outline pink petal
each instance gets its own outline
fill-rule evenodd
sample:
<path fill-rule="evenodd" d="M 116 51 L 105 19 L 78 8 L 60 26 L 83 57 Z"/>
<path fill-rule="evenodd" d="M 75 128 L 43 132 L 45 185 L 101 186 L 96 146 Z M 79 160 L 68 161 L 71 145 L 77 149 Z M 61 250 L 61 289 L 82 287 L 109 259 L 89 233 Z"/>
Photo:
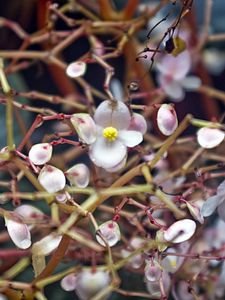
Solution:
<path fill-rule="evenodd" d="M 147 124 L 145 119 L 142 115 L 137 113 L 133 113 L 133 115 L 132 115 L 130 124 L 128 130 L 137 131 L 141 132 L 144 135 L 146 133 L 147 129 Z"/>
<path fill-rule="evenodd" d="M 162 104 L 157 114 L 157 124 L 159 129 L 164 135 L 168 136 L 172 134 L 176 129 L 178 125 L 178 122 L 176 112 L 173 107 L 172 105 L 166 104 Z"/>
<path fill-rule="evenodd" d="M 73 114 L 72 118 L 70 119 L 78 134 L 81 141 L 87 144 L 91 144 L 95 142 L 96 138 L 96 127 L 95 123 L 90 115 L 85 113 L 79 113 L 77 114 Z"/>
<path fill-rule="evenodd" d="M 160 86 L 164 91 L 168 97 L 169 97 L 175 102 L 179 102 L 183 100 L 185 96 L 185 93 L 180 81 L 176 81 L 164 75 L 159 75 L 158 79 Z"/>
<path fill-rule="evenodd" d="M 97 124 L 98 125 L 104 128 L 107 127 L 111 126 L 116 128 L 117 129 L 127 129 L 130 123 L 131 119 L 130 113 L 128 108 L 123 102 L 119 101 L 112 101 L 106 100 L 99 105 L 94 115 L 94 119 Z"/>
<path fill-rule="evenodd" d="M 89 155 L 94 164 L 95 164 L 100 167 L 107 169 L 115 167 L 118 164 L 124 159 L 127 153 L 126 145 L 125 147 L 121 142 L 117 140 L 112 142 L 108 141 L 102 137 L 99 137 L 95 143 L 90 146 Z"/>
<path fill-rule="evenodd" d="M 119 133 L 119 139 L 122 143 L 128 147 L 133 147 L 139 144 L 143 141 L 143 137 L 142 133 L 137 131 L 121 130 Z"/>

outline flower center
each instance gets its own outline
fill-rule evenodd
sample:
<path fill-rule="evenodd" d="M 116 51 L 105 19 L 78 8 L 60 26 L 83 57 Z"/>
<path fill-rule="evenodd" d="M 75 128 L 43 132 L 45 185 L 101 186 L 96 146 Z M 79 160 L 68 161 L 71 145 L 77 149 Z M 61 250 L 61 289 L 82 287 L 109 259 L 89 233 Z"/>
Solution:
<path fill-rule="evenodd" d="M 118 134 L 118 132 L 116 128 L 112 127 L 106 127 L 103 131 L 103 137 L 107 139 L 109 141 L 113 141 L 117 138 Z"/>

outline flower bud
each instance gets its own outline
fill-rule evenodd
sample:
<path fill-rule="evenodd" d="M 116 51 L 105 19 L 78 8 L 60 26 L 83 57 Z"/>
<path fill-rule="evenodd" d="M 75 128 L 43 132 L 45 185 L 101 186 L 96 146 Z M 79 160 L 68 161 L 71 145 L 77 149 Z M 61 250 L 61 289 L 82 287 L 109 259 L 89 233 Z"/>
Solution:
<path fill-rule="evenodd" d="M 96 126 L 94 121 L 90 115 L 85 113 L 79 113 L 77 114 L 73 114 L 73 115 L 70 120 L 73 125 L 74 126 L 81 141 L 87 144 L 91 144 L 95 142 L 96 138 Z"/>
<path fill-rule="evenodd" d="M 45 165 L 42 169 L 38 177 L 38 180 L 43 187 L 50 193 L 54 193 L 59 191 L 63 189 L 65 187 L 66 181 L 64 174 L 61 170 L 53 166 L 49 165 Z"/>
<path fill-rule="evenodd" d="M 61 280 L 61 286 L 63 290 L 67 291 L 71 291 L 75 290 L 76 286 L 77 286 L 76 283 L 77 279 L 75 274 L 70 274 L 66 276 Z"/>
<path fill-rule="evenodd" d="M 32 146 L 30 150 L 28 155 L 31 162 L 36 165 L 42 165 L 46 163 L 51 159 L 52 155 L 52 145 L 48 143 L 40 143 Z"/>
<path fill-rule="evenodd" d="M 173 106 L 169 104 L 162 104 L 158 111 L 157 116 L 157 124 L 159 129 L 164 135 L 168 136 L 172 134 L 176 129 L 178 125 L 178 122 L 176 112 Z"/>
<path fill-rule="evenodd" d="M 85 74 L 86 70 L 87 67 L 85 62 L 81 61 L 77 61 L 70 63 L 67 68 L 66 73 L 69 77 L 74 78 L 82 76 Z"/>
<path fill-rule="evenodd" d="M 113 246 L 120 240 L 121 236 L 121 235 L 119 227 L 117 223 L 113 221 L 107 221 L 99 226 L 99 230 L 101 233 L 105 241 L 97 234 L 96 233 L 96 238 L 100 245 L 107 247 L 106 246 L 105 242 L 106 241 L 111 248 Z"/>
<path fill-rule="evenodd" d="M 35 220 L 37 219 L 43 219 L 44 215 L 42 211 L 41 211 L 37 208 L 31 205 L 27 205 L 25 204 L 17 207 L 14 211 L 15 212 L 19 215 L 25 219 L 33 220 L 35 224 Z M 27 226 L 30 230 L 32 229 L 34 225 L 32 224 L 31 224 Z"/>
<path fill-rule="evenodd" d="M 40 256 L 46 256 L 48 255 L 57 248 L 63 236 L 54 234 L 49 234 L 49 235 L 43 238 L 39 241 L 33 244 L 32 251 L 34 253 Z"/>
<path fill-rule="evenodd" d="M 144 271 L 146 279 L 151 282 L 157 281 L 159 280 L 161 276 L 162 270 L 158 262 L 154 260 L 155 261 L 147 261 L 146 264 Z"/>
<path fill-rule="evenodd" d="M 110 281 L 110 277 L 108 272 L 100 271 L 83 270 L 77 275 L 76 286 L 76 292 L 80 300 L 88 300 L 90 299 L 103 289 L 109 285 Z"/>
<path fill-rule="evenodd" d="M 26 249 L 30 247 L 31 245 L 31 237 L 30 232 L 27 225 L 22 222 L 22 220 L 19 215 L 18 215 L 14 213 L 11 213 L 6 215 L 5 218 L 5 224 L 7 227 L 8 233 L 10 237 L 16 246 L 21 249 Z"/>
<path fill-rule="evenodd" d="M 214 128 L 213 128 L 204 127 L 197 131 L 197 140 L 200 146 L 207 149 L 211 149 L 219 145 L 224 139 L 224 132 L 218 129 Z"/>
<path fill-rule="evenodd" d="M 85 164 L 81 163 L 75 165 L 66 171 L 66 176 L 70 182 L 71 185 L 74 185 L 78 187 L 83 188 L 87 187 L 89 183 L 90 173 L 88 168 Z"/>
<path fill-rule="evenodd" d="M 164 233 L 164 239 L 169 242 L 176 243 L 180 243 L 185 241 L 191 238 L 195 232 L 196 228 L 196 224 L 193 220 L 189 219 L 182 219 L 184 220 L 180 220 L 172 224 Z"/>
<path fill-rule="evenodd" d="M 147 280 L 146 283 L 146 287 L 150 295 L 151 296 L 157 299 L 160 299 L 161 297 L 161 292 L 160 285 L 159 281 L 156 281 L 152 282 Z M 171 282 L 171 281 L 170 277 L 166 271 L 162 271 L 162 281 L 164 290 L 167 295 L 169 290 L 169 289 Z"/>

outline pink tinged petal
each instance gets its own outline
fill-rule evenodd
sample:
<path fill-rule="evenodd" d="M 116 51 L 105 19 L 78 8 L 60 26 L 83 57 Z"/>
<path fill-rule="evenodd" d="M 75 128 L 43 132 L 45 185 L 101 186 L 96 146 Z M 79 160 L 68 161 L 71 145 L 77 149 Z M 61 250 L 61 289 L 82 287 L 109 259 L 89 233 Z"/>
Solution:
<path fill-rule="evenodd" d="M 74 78 L 82 76 L 85 74 L 87 66 L 85 62 L 79 61 L 75 61 L 77 62 L 70 63 L 67 68 L 66 71 L 66 73 L 69 77 Z"/>
<path fill-rule="evenodd" d="M 70 120 L 77 132 L 81 141 L 89 145 L 90 144 L 94 143 L 96 139 L 96 126 L 94 121 L 90 115 L 85 113 L 79 113 L 73 115 Z"/>
<path fill-rule="evenodd" d="M 161 297 L 161 292 L 160 285 L 159 281 L 152 282 L 148 281 L 146 281 L 146 286 L 148 293 L 149 291 L 150 296 L 157 298 L 155 299 L 160 299 Z M 168 294 L 171 282 L 170 276 L 169 275 L 166 271 L 162 271 L 162 281 L 164 289 L 166 294 Z"/>
<path fill-rule="evenodd" d="M 121 239 L 121 235 L 119 226 L 116 222 L 112 221 L 107 221 L 99 226 L 99 230 L 104 239 L 104 240 L 102 239 L 100 235 L 96 234 L 96 239 L 98 242 L 100 244 L 105 247 L 107 247 L 106 242 L 105 244 L 105 240 L 111 248 L 113 246 Z"/>
<path fill-rule="evenodd" d="M 201 85 L 201 83 L 202 83 L 200 78 L 196 76 L 188 76 L 186 77 L 180 82 L 184 89 L 188 91 L 193 91 L 198 89 Z"/>
<path fill-rule="evenodd" d="M 38 177 L 38 180 L 43 187 L 50 193 L 54 193 L 59 191 L 63 189 L 65 187 L 66 181 L 64 174 L 61 170 L 53 166 L 49 165 L 45 165 L 42 169 Z"/>
<path fill-rule="evenodd" d="M 42 211 L 35 207 L 31 205 L 24 204 L 17 207 L 14 211 L 22 217 L 24 218 L 35 219 L 39 218 L 39 219 L 44 217 L 44 213 Z"/>
<path fill-rule="evenodd" d="M 192 204 L 188 202 L 186 202 L 187 207 L 190 213 L 195 220 L 199 221 L 200 224 L 203 224 L 204 223 L 204 219 L 202 214 L 199 208 L 193 204 Z"/>
<path fill-rule="evenodd" d="M 28 155 L 31 162 L 37 165 L 42 165 L 46 163 L 51 159 L 52 155 L 52 145 L 51 145 L 48 143 L 39 143 L 41 144 L 36 144 L 32 146 L 30 150 Z"/>
<path fill-rule="evenodd" d="M 57 194 L 56 197 L 55 197 L 58 202 L 64 203 L 68 201 L 70 198 L 71 200 L 71 198 L 70 194 L 66 191 L 66 192 L 61 194 Z"/>
<path fill-rule="evenodd" d="M 161 276 L 162 270 L 160 266 L 157 261 L 151 262 L 153 261 L 147 261 L 144 271 L 145 275 L 145 277 L 148 281 L 153 282 L 157 281 L 159 280 Z"/>
<path fill-rule="evenodd" d="M 157 124 L 159 129 L 164 135 L 168 136 L 172 134 L 176 129 L 178 125 L 178 122 L 176 112 L 173 107 L 172 105 L 167 104 L 163 104 L 159 109 L 157 115 Z"/>
<path fill-rule="evenodd" d="M 128 130 L 136 131 L 140 132 L 144 135 L 146 133 L 147 129 L 147 123 L 145 119 L 142 115 L 137 113 L 133 113 L 133 115 L 132 115 L 130 124 Z"/>
<path fill-rule="evenodd" d="M 126 156 L 127 152 L 127 148 L 121 142 L 117 140 L 112 142 L 108 141 L 102 137 L 100 137 L 95 143 L 90 146 L 89 155 L 94 164 L 100 167 L 107 169 L 113 168 L 114 167 L 122 161 Z"/>
<path fill-rule="evenodd" d="M 191 65 L 191 59 L 190 55 L 188 51 L 185 51 L 181 53 L 176 57 L 171 56 L 173 55 L 167 55 L 163 57 L 161 61 L 157 66 L 158 70 L 164 75 L 168 75 L 174 79 L 174 80 L 178 80 L 182 79 L 186 76 L 190 69 Z"/>
<path fill-rule="evenodd" d="M 71 168 L 66 171 L 66 176 L 70 182 L 71 185 L 74 185 L 81 188 L 84 188 L 88 186 L 90 177 L 90 172 L 88 168 L 85 164 L 81 163 L 75 165 Z"/>
<path fill-rule="evenodd" d="M 189 219 L 183 219 L 172 224 L 164 233 L 164 239 L 169 242 L 176 243 L 180 243 L 185 241 L 191 238 L 195 232 L 196 228 L 196 224 L 193 220 Z"/>
<path fill-rule="evenodd" d="M 126 164 L 127 158 L 127 154 L 122 161 L 115 166 L 114 167 L 105 169 L 107 172 L 112 173 L 116 172 L 124 168 Z"/>
<path fill-rule="evenodd" d="M 218 129 L 212 128 L 204 127 L 197 131 L 197 140 L 200 146 L 207 149 L 211 149 L 219 145 L 224 139 L 224 132 Z"/>
<path fill-rule="evenodd" d="M 108 272 L 102 271 L 83 270 L 77 275 L 76 292 L 80 300 L 87 300 L 91 299 L 91 298 L 110 284 L 111 279 Z M 105 299 L 107 298 L 102 298 Z"/>
<path fill-rule="evenodd" d="M 100 104 L 95 112 L 94 117 L 96 124 L 104 128 L 110 126 L 114 127 L 119 130 L 126 129 L 128 128 L 131 120 L 131 116 L 128 108 L 123 102 L 119 101 L 112 101 L 106 100 Z"/>
<path fill-rule="evenodd" d="M 13 242 L 18 248 L 22 249 L 26 249 L 30 247 L 31 245 L 31 237 L 30 232 L 27 225 L 23 223 L 19 216 L 19 215 L 12 214 L 12 218 L 10 218 L 10 216 L 5 217 L 5 225 L 6 223 L 8 233 Z"/>
<path fill-rule="evenodd" d="M 77 279 L 75 274 L 70 274 L 66 276 L 61 280 L 61 286 L 63 290 L 67 291 L 71 291 L 75 290 L 77 284 L 76 283 Z"/>
<path fill-rule="evenodd" d="M 41 256 L 45 256 L 49 255 L 52 251 L 56 250 L 59 245 L 60 241 L 61 241 L 62 237 L 61 235 L 49 234 L 49 235 L 43 238 L 39 241 L 33 244 L 33 249 L 31 250 Z"/>
<path fill-rule="evenodd" d="M 185 96 L 185 93 L 180 81 L 178 81 L 172 80 L 163 75 L 160 75 L 158 78 L 161 88 L 163 89 L 167 96 L 171 98 L 175 102 L 179 102 L 183 100 Z"/>
<path fill-rule="evenodd" d="M 121 130 L 120 132 L 119 130 L 119 135 L 118 139 L 125 145 L 128 147 L 133 147 L 139 144 L 143 141 L 143 134 L 141 132 L 135 131 L 125 130 Z"/>

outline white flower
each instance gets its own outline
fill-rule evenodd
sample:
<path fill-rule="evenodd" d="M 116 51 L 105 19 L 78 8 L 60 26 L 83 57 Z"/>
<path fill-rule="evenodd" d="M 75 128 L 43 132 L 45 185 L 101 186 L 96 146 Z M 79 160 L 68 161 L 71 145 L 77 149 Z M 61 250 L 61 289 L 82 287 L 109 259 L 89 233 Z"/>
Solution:
<path fill-rule="evenodd" d="M 211 149 L 219 145 L 224 139 L 224 132 L 221 130 L 214 128 L 202 127 L 204 128 L 199 129 L 197 133 L 197 140 L 200 146 L 206 149 Z"/>
<path fill-rule="evenodd" d="M 70 77 L 74 78 L 79 77 L 85 74 L 86 70 L 86 63 L 82 61 L 77 61 L 70 63 L 67 68 L 66 70 L 66 74 Z"/>
<path fill-rule="evenodd" d="M 172 134 L 176 129 L 178 125 L 178 122 L 176 112 L 173 106 L 174 105 L 166 104 L 162 104 L 159 109 L 157 115 L 157 124 L 159 129 L 164 135 L 168 136 Z"/>
<path fill-rule="evenodd" d="M 196 228 L 196 224 L 193 220 L 189 219 L 182 219 L 184 220 L 180 220 L 172 224 L 164 233 L 164 239 L 167 241 L 174 243 L 180 243 L 186 241 L 192 237 L 195 232 Z"/>
<path fill-rule="evenodd" d="M 111 248 L 113 246 L 120 240 L 121 236 L 120 229 L 118 224 L 116 222 L 112 221 L 107 221 L 99 226 L 99 230 L 101 233 L 105 241 L 103 240 L 100 235 L 96 234 L 96 238 L 99 243 L 100 244 L 105 247 L 106 247 L 105 240 L 106 241 Z"/>
<path fill-rule="evenodd" d="M 30 150 L 28 155 L 31 162 L 37 165 L 42 165 L 46 163 L 51 159 L 52 153 L 52 145 L 48 143 L 40 143 L 32 146 Z"/>
<path fill-rule="evenodd" d="M 102 271 L 101 271 L 84 270 L 77 274 L 76 283 L 76 288 L 75 290 L 80 300 L 88 300 L 92 298 L 95 295 L 110 284 L 110 276 L 108 272 Z M 105 298 L 100 298 L 103 299 L 107 299 Z"/>
<path fill-rule="evenodd" d="M 21 249 L 26 249 L 30 247 L 31 245 L 31 237 L 30 232 L 28 226 L 24 223 L 23 222 L 20 216 L 15 213 L 12 213 L 5 216 L 5 225 L 7 226 L 7 230 L 10 237 L 16 246 Z"/>
<path fill-rule="evenodd" d="M 201 82 L 199 78 L 195 76 L 187 76 L 190 70 L 191 66 L 191 57 L 190 53 L 186 50 L 175 57 L 171 55 L 165 55 L 157 65 L 157 68 L 159 72 L 158 79 L 160 85 L 164 91 L 170 98 L 176 102 L 183 100 L 185 95 L 185 90 L 190 91 L 196 90 L 201 84 Z"/>
<path fill-rule="evenodd" d="M 45 165 L 42 169 L 38 177 L 38 180 L 43 187 L 50 193 L 54 193 L 59 191 L 63 189 L 65 187 L 66 181 L 64 174 L 61 170 L 53 166 L 49 165 Z"/>
<path fill-rule="evenodd" d="M 127 147 L 134 147 L 142 142 L 143 138 L 144 124 L 141 125 L 141 132 L 137 130 L 130 130 L 129 128 L 132 118 L 128 108 L 122 101 L 112 101 L 106 100 L 99 105 L 94 115 L 94 122 L 89 115 L 84 115 L 81 121 L 81 114 L 74 114 L 71 121 L 76 129 L 80 139 L 89 145 L 89 155 L 94 164 L 107 170 L 113 172 L 124 166 L 127 154 Z M 144 122 L 142 118 L 142 123 Z"/>
<path fill-rule="evenodd" d="M 201 212 L 204 217 L 207 217 L 211 215 L 216 209 L 217 208 L 218 213 L 221 219 L 225 221 L 225 180 L 218 186 L 216 195 L 209 197 L 204 203 L 201 209 Z"/>

